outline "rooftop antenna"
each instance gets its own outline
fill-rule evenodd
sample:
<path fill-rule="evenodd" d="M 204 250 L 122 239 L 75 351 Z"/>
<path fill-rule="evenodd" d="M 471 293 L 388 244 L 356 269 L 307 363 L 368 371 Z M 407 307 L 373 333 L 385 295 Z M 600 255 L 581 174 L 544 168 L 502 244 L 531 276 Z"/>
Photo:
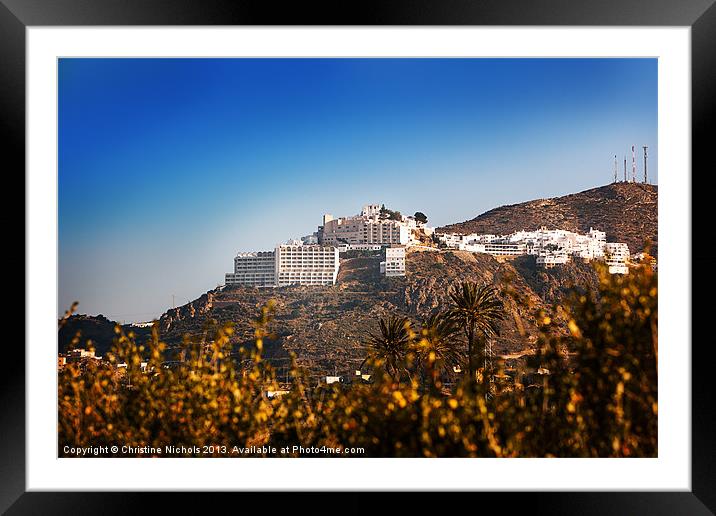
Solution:
<path fill-rule="evenodd" d="M 617 181 L 617 174 L 618 170 L 617 159 L 617 155 L 614 155 L 614 183 L 618 182 Z"/>
<path fill-rule="evenodd" d="M 632 152 L 632 182 L 635 182 L 636 170 L 635 151 L 635 147 L 633 144 L 631 148 Z"/>
<path fill-rule="evenodd" d="M 176 295 L 172 294 L 172 308 L 176 308 L 175 301 L 175 296 Z"/>
<path fill-rule="evenodd" d="M 625 154 L 624 157 L 624 182 L 627 182 L 627 159 Z"/>
<path fill-rule="evenodd" d="M 643 148 L 644 152 L 644 183 L 648 185 L 647 166 L 647 152 L 648 146 L 644 144 Z"/>

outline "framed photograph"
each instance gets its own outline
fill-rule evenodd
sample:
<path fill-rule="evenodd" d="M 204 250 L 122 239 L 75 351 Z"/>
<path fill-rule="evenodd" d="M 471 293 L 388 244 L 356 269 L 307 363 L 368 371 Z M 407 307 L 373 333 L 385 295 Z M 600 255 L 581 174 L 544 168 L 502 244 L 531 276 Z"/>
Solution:
<path fill-rule="evenodd" d="M 714 125 L 716 7 L 709 1 L 604 4 L 536 2 L 362 5 L 353 14 L 307 6 L 276 12 L 255 2 L 191 2 L 160 8 L 143 3 L 2 1 L 2 118 L 9 130 L 8 152 L 25 177 L 26 311 L 24 359 L 10 359 L 4 379 L 2 509 L 12 513 L 134 511 L 137 491 L 168 492 L 352 491 L 350 506 L 369 504 L 359 492 L 398 491 L 524 492 L 510 501 L 511 509 L 593 513 L 710 514 L 716 507 L 709 364 L 691 321 L 706 320 L 710 300 L 698 302 L 690 286 L 696 273 L 707 297 L 714 280 L 692 253 L 692 235 L 706 234 L 707 202 L 692 201 L 692 170 L 706 166 L 708 129 Z M 182 510 L 201 510 L 206 500 L 179 498 Z"/>

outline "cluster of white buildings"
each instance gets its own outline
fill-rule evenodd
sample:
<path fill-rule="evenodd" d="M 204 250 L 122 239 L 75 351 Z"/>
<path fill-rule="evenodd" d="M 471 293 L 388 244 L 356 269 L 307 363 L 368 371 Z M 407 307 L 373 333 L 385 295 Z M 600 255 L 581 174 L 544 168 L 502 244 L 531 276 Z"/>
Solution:
<path fill-rule="evenodd" d="M 277 246 L 271 251 L 240 253 L 234 258 L 234 271 L 225 275 L 226 286 L 281 287 L 292 285 L 332 285 L 336 283 L 340 264 L 339 253 L 353 250 L 384 251 L 384 260 L 380 262 L 380 272 L 387 277 L 406 276 L 406 247 L 423 244 L 420 239 L 434 235 L 434 230 L 415 217 L 399 215 L 378 204 L 368 204 L 358 215 L 336 218 L 329 214 L 323 215 L 323 223 L 315 233 Z M 543 227 L 535 231 L 520 231 L 507 235 L 481 234 L 435 234 L 439 242 L 448 248 L 500 256 L 534 255 L 538 265 L 548 268 L 567 263 L 571 259 L 591 260 L 596 259 L 605 260 L 612 274 L 627 274 L 630 255 L 627 244 L 607 242 L 605 232 L 592 228 L 585 234 Z"/>
<path fill-rule="evenodd" d="M 323 215 L 323 223 L 315 233 L 277 246 L 273 251 L 247 252 L 238 253 L 234 259 L 234 271 L 225 275 L 225 286 L 278 287 L 293 285 L 334 285 L 337 279 L 339 268 L 339 253 L 352 250 L 379 251 L 385 249 L 385 259 L 381 264 L 381 273 L 387 276 L 405 276 L 405 247 L 419 243 L 418 233 L 431 236 L 434 230 L 411 216 L 398 216 L 390 211 L 391 219 L 379 204 L 365 205 L 359 215 L 335 218 L 329 214 Z"/>
<path fill-rule="evenodd" d="M 573 257 L 588 261 L 595 259 L 602 259 L 606 261 L 612 274 L 628 274 L 627 262 L 629 258 L 629 250 L 627 244 L 606 242 L 606 232 L 591 228 L 586 235 L 559 229 L 549 230 L 543 227 L 535 231 L 519 231 L 509 235 L 475 234 L 462 235 L 458 234 L 437 234 L 438 241 L 448 247 L 473 252 L 490 254 L 494 256 L 506 256 L 535 255 L 537 264 L 547 268 L 566 263 Z"/>

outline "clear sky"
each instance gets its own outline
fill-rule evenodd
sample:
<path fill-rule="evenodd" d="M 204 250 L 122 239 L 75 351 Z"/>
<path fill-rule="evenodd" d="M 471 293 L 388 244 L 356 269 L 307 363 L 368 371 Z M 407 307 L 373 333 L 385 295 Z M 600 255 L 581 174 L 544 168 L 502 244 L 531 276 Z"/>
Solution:
<path fill-rule="evenodd" d="M 268 250 L 278 243 L 314 232 L 323 214 L 349 215 L 358 213 L 364 203 L 381 203 L 407 214 L 426 212 L 431 227 L 462 221 L 500 205 L 573 193 L 612 181 L 614 153 L 618 155 L 621 178 L 624 156 L 635 143 L 639 178 L 643 174 L 641 145 L 649 145 L 649 176 L 657 183 L 657 59 L 74 59 L 59 60 L 59 314 L 77 299 L 80 313 L 101 314 L 118 321 L 149 321 L 171 307 L 173 293 L 179 306 L 222 283 L 237 251 Z"/>

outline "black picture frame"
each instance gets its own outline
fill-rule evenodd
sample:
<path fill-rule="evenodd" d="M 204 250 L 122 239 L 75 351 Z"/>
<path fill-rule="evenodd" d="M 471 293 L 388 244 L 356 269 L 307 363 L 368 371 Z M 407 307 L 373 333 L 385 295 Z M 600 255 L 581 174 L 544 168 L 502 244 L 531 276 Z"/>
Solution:
<path fill-rule="evenodd" d="M 30 26 L 145 25 L 462 25 L 691 26 L 692 90 L 692 171 L 677 171 L 692 181 L 692 236 L 707 234 L 709 189 L 693 187 L 713 166 L 711 135 L 716 125 L 716 5 L 713 0 L 384 0 L 324 4 L 295 2 L 279 6 L 265 0 L 0 0 L 0 124 L 5 130 L 4 149 L 5 177 L 24 177 L 25 157 L 25 29 Z M 487 502 L 494 502 L 505 510 L 535 513 L 628 514 L 713 514 L 716 510 L 716 461 L 713 389 L 711 383 L 708 338 L 698 339 L 713 304 L 706 295 L 700 303 L 697 296 L 714 290 L 713 257 L 693 256 L 691 274 L 698 274 L 699 288 L 687 302 L 692 302 L 692 342 L 700 344 L 692 346 L 692 490 L 688 492 L 548 493 L 472 493 L 472 502 L 479 496 L 481 510 L 487 510 Z M 25 354 L 19 354 L 2 365 L 0 401 L 3 411 L 0 421 L 0 509 L 10 514 L 84 514 L 141 512 L 153 494 L 109 493 L 27 493 L 25 487 Z M 174 504 L 184 513 L 216 507 L 215 497 L 225 498 L 228 494 L 210 493 L 203 494 L 175 493 L 161 501 L 167 513 Z M 341 497 L 337 511 L 348 512 L 372 506 L 361 493 L 348 493 Z M 283 503 L 292 508 L 301 503 L 324 505 L 316 493 L 295 493 Z M 423 506 L 425 496 L 418 495 L 382 503 L 399 504 L 402 512 Z M 271 512 L 280 510 L 281 501 L 271 494 Z M 457 503 L 463 495 L 451 495 Z M 256 500 L 267 501 L 265 493 Z"/>

